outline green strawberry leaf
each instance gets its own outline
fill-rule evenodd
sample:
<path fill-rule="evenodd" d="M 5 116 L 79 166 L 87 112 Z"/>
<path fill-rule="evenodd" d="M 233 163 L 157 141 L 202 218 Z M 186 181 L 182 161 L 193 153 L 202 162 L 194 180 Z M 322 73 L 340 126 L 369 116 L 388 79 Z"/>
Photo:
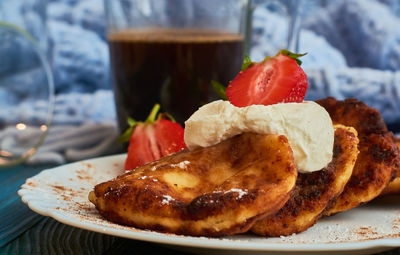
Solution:
<path fill-rule="evenodd" d="M 226 87 L 220 83 L 214 80 L 211 80 L 211 83 L 214 90 L 221 98 L 221 99 L 226 100 L 227 100 L 226 91 Z"/>
<path fill-rule="evenodd" d="M 131 136 L 132 136 L 134 130 L 136 126 L 136 125 L 129 127 L 117 140 L 118 143 L 124 143 L 129 141 Z"/>
<path fill-rule="evenodd" d="M 302 63 L 302 61 L 298 59 L 304 56 L 308 53 L 301 54 L 293 53 L 287 50 L 283 49 L 279 51 L 277 55 L 282 54 L 287 56 L 293 59 L 297 62 L 300 67 Z"/>
<path fill-rule="evenodd" d="M 137 121 L 130 117 L 127 118 L 127 123 L 129 126 L 130 127 L 135 126 L 137 123 Z"/>
<path fill-rule="evenodd" d="M 249 68 L 253 63 L 248 55 L 245 55 L 243 63 L 241 69 L 241 71 L 243 71 Z"/>
<path fill-rule="evenodd" d="M 117 140 L 118 143 L 124 143 L 129 141 L 132 134 L 137 124 L 139 124 L 139 122 L 130 117 L 127 118 L 127 123 L 129 127 Z"/>
<path fill-rule="evenodd" d="M 136 126 L 142 122 L 137 121 L 134 119 L 130 117 L 127 118 L 127 123 L 129 127 L 128 129 L 124 131 L 124 132 L 117 140 L 118 143 L 122 143 L 129 142 L 130 138 L 132 135 Z M 150 113 L 145 122 L 146 123 L 153 123 L 156 119 L 158 113 L 161 107 L 160 108 L 160 104 L 155 104 L 152 109 Z"/>
<path fill-rule="evenodd" d="M 153 107 L 150 113 L 145 122 L 146 123 L 153 123 L 156 119 L 158 113 L 161 107 L 160 104 L 156 103 Z"/>

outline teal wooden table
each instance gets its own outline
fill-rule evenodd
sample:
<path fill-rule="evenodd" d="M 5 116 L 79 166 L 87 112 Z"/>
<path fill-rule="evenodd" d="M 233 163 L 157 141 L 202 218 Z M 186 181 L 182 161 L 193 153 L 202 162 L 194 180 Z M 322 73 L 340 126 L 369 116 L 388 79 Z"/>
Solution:
<path fill-rule="evenodd" d="M 184 253 L 150 243 L 115 237 L 76 228 L 60 223 L 48 217 L 42 216 L 30 210 L 21 200 L 17 193 L 18 190 L 28 177 L 35 175 L 44 169 L 49 168 L 53 166 L 28 166 L 23 165 L 5 169 L 0 169 L 0 254 L 111 254 L 163 254 L 167 255 L 172 254 L 184 254 Z M 396 255 L 400 254 L 400 249 L 397 249 L 379 254 L 383 255 Z"/>

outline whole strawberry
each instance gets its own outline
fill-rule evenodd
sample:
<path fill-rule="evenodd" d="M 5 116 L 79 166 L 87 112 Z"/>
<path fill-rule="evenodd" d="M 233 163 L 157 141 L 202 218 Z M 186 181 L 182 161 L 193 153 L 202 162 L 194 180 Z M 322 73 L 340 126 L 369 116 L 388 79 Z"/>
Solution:
<path fill-rule="evenodd" d="M 258 63 L 253 63 L 247 58 L 244 63 L 242 69 L 239 73 L 230 83 L 226 90 L 226 95 L 229 101 L 235 106 L 242 107 L 256 104 L 267 105 L 289 102 L 302 102 L 305 96 L 308 86 L 307 77 L 300 65 L 301 61 L 297 59 L 305 54 L 295 54 L 286 50 L 282 50 L 274 57 L 267 57 L 262 61 Z"/>
<path fill-rule="evenodd" d="M 129 141 L 127 157 L 125 163 L 125 169 L 130 170 L 147 163 L 158 159 L 186 148 L 184 141 L 184 129 L 177 123 L 174 120 L 169 114 L 158 114 L 161 105 L 156 104 L 151 111 L 151 112 L 145 122 L 138 122 L 130 118 L 128 119 L 129 129 L 119 138 L 119 142 L 124 142 Z"/>

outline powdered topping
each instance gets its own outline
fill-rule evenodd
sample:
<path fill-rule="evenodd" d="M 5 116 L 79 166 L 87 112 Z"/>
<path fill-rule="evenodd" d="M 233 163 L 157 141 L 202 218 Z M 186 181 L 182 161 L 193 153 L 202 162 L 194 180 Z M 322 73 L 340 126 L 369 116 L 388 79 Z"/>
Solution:
<path fill-rule="evenodd" d="M 170 166 L 173 168 L 178 167 L 182 169 L 186 169 L 186 167 L 189 163 L 190 165 L 190 161 L 185 160 L 185 161 L 180 162 L 176 164 L 171 164 Z"/>
<path fill-rule="evenodd" d="M 154 177 L 152 176 L 142 176 L 137 179 L 142 180 L 143 180 Z M 157 182 L 158 182 L 158 179 L 152 179 L 152 181 Z"/>
<path fill-rule="evenodd" d="M 161 202 L 163 204 L 168 204 L 172 201 L 174 200 L 171 196 L 167 195 L 162 196 L 162 198 L 163 198 Z"/>
<path fill-rule="evenodd" d="M 222 193 L 225 194 L 230 193 L 235 192 L 233 193 L 238 193 L 238 195 L 237 199 L 239 199 L 243 197 L 243 196 L 248 194 L 248 190 L 246 189 L 244 190 L 236 188 L 231 188 L 233 189 L 228 190 Z M 213 191 L 213 193 L 221 193 L 221 191 Z M 213 200 L 208 201 L 211 203 L 215 201 Z"/>
<path fill-rule="evenodd" d="M 239 189 L 233 188 L 229 190 L 224 193 L 234 192 L 238 193 L 238 199 L 242 198 L 244 195 L 248 194 L 246 189 L 245 191 L 241 189 Z"/>

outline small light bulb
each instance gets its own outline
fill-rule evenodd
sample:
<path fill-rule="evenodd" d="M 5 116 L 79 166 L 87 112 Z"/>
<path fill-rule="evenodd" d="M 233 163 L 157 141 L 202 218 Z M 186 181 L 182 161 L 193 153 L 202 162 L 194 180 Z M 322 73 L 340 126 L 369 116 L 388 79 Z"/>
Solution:
<path fill-rule="evenodd" d="M 26 129 L 26 125 L 22 123 L 18 123 L 17 125 L 16 123 L 16 128 L 19 130 L 25 130 Z"/>

